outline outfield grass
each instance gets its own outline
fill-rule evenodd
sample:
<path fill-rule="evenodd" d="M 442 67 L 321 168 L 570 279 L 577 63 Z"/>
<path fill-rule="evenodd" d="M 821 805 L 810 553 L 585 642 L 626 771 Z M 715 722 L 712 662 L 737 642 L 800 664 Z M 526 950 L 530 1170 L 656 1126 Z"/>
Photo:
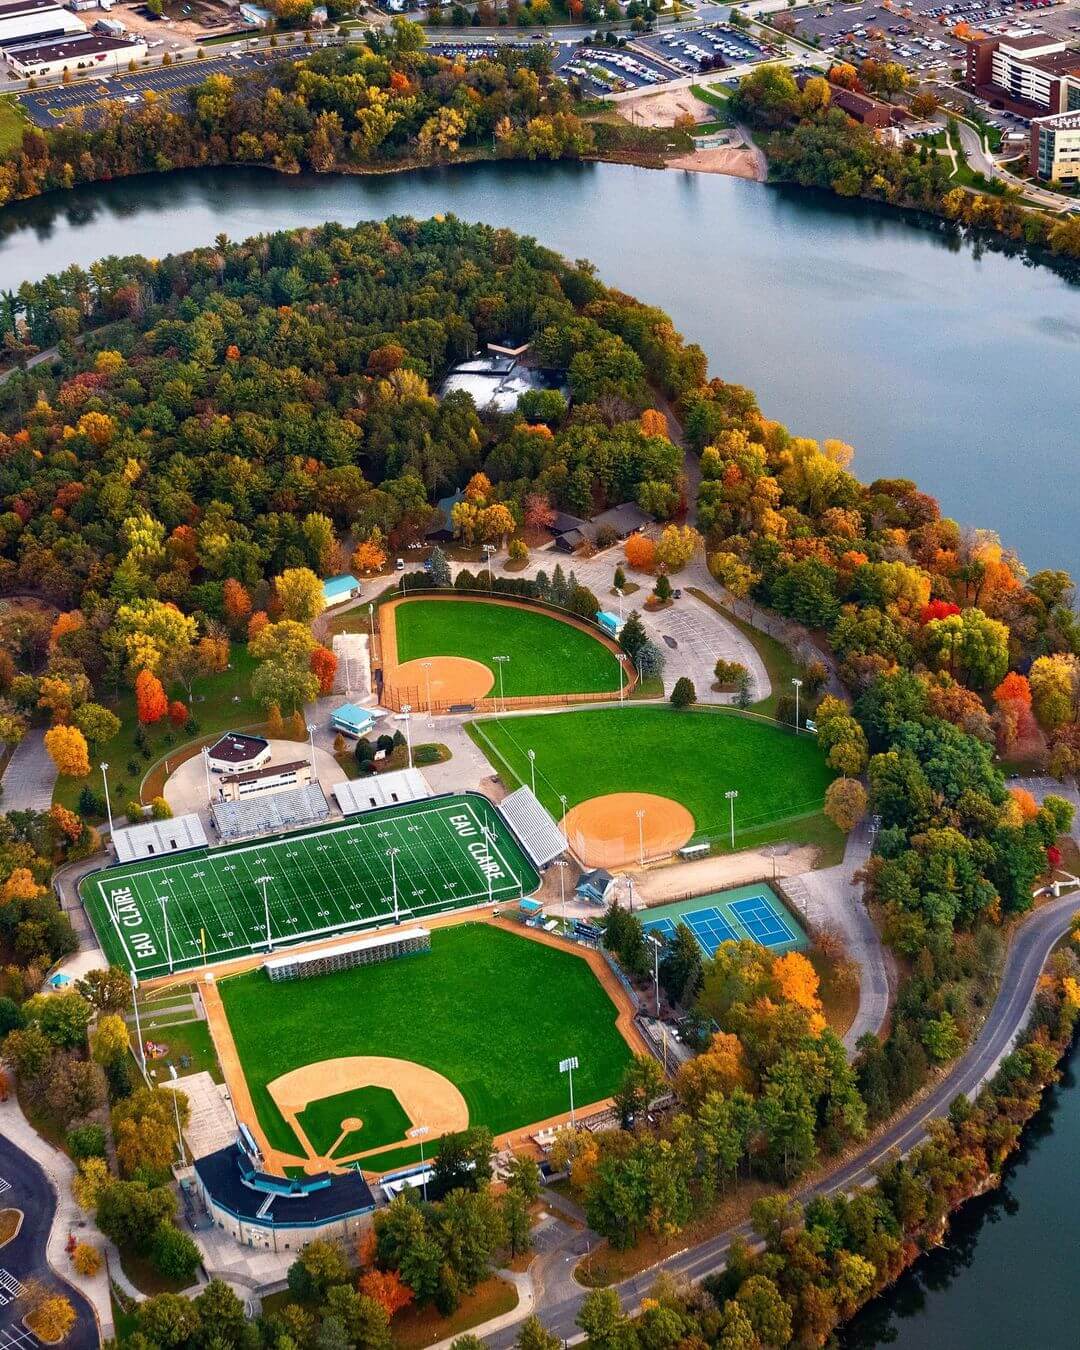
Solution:
<path fill-rule="evenodd" d="M 299 1145 L 268 1094 L 267 1085 L 282 1074 L 324 1058 L 376 1055 L 415 1061 L 444 1075 L 460 1089 L 468 1105 L 470 1124 L 488 1126 L 496 1135 L 568 1110 L 567 1082 L 557 1071 L 560 1059 L 577 1054 L 581 1060 L 574 1082 L 576 1103 L 586 1104 L 614 1093 L 631 1053 L 616 1026 L 617 1009 L 583 959 L 492 926 L 467 924 L 433 931 L 430 955 L 331 974 L 285 986 L 271 984 L 261 971 L 221 980 L 220 991 L 260 1124 L 274 1147 L 299 1153 Z"/>
<path fill-rule="evenodd" d="M 752 832 L 767 831 L 778 822 L 819 814 L 832 775 L 812 736 L 797 737 L 775 724 L 733 712 L 700 709 L 681 713 L 667 707 L 637 706 L 477 721 L 470 725 L 474 739 L 512 785 L 529 781 L 528 748 L 536 751 L 537 793 L 551 812 L 561 816 L 560 793 L 571 807 L 590 798 L 618 792 L 650 792 L 680 801 L 694 814 L 697 837 L 722 838 L 728 831 L 729 818 L 725 790 L 737 789 L 736 836 L 743 848 Z"/>
<path fill-rule="evenodd" d="M 394 610 L 399 662 L 434 656 L 456 656 L 478 661 L 494 671 L 498 693 L 498 667 L 491 659 L 497 654 L 511 657 L 503 672 L 503 691 L 508 697 L 618 691 L 620 682 L 617 659 L 600 641 L 578 628 L 544 612 L 475 600 L 415 600 L 405 602 Z"/>
<path fill-rule="evenodd" d="M 320 1155 L 329 1156 L 342 1133 L 342 1122 L 353 1117 L 362 1121 L 362 1129 L 348 1132 L 336 1152 L 339 1157 L 403 1141 L 411 1122 L 392 1091 L 385 1087 L 368 1086 L 347 1091 L 310 1103 L 298 1118 L 311 1144 Z"/>

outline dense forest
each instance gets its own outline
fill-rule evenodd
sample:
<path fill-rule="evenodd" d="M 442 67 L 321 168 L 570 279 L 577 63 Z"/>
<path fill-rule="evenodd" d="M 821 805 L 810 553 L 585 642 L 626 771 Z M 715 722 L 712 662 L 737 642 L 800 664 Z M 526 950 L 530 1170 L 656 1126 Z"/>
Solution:
<path fill-rule="evenodd" d="M 497 56 L 468 64 L 426 53 L 422 28 L 399 18 L 387 29 L 369 31 L 363 42 L 316 52 L 300 60 L 231 76 L 213 75 L 189 90 L 187 108 L 177 111 L 149 94 L 135 111 L 119 100 L 106 105 L 92 127 L 84 126 L 81 111 L 54 131 L 26 130 L 21 144 L 0 158 L 0 203 L 129 174 L 229 163 L 263 164 L 285 171 L 348 172 L 433 163 L 476 154 L 532 158 L 580 157 L 592 147 L 592 134 L 573 112 L 569 90 L 551 74 L 548 47 L 500 51 Z"/>
<path fill-rule="evenodd" d="M 319 577 L 423 539 L 441 496 L 466 489 L 450 520 L 467 542 L 519 540 L 562 509 L 583 514 L 630 498 L 664 521 L 695 514 L 711 572 L 734 609 L 752 600 L 804 627 L 837 669 L 846 698 L 808 679 L 802 707 L 834 772 L 827 809 L 844 830 L 872 811 L 881 818 L 864 894 L 906 970 L 885 1039 L 865 1038 L 852 1064 L 824 1020 L 815 972 L 801 956 L 771 960 L 752 944 L 727 945 L 709 962 L 678 932 L 660 971 L 667 995 L 698 1027 L 703 1053 L 675 1078 L 673 1108 L 646 1123 L 659 1084 L 652 1060 L 634 1061 L 617 1101 L 623 1129 L 564 1132 L 558 1146 L 591 1225 L 616 1248 L 643 1239 L 669 1241 L 745 1181 L 786 1188 L 889 1116 L 970 1044 L 995 993 L 1005 944 L 1073 821 L 1069 802 L 1007 785 L 1002 761 L 1037 765 L 1060 777 L 1080 769 L 1080 626 L 1067 573 L 1028 573 L 991 533 L 963 530 L 909 479 L 857 480 L 850 445 L 798 437 L 760 411 L 752 392 L 714 377 L 664 313 L 602 286 L 587 263 L 571 264 L 526 238 L 453 219 L 397 219 L 350 228 L 330 225 L 154 260 L 113 258 L 24 286 L 4 299 L 16 357 L 56 345 L 55 356 L 10 378 L 0 397 L 0 590 L 23 597 L 0 616 L 0 734 L 11 740 L 33 719 L 68 778 L 86 778 L 89 751 L 118 735 L 107 691 L 132 687 L 139 723 L 185 722 L 198 673 L 221 670 L 241 636 L 259 669 L 251 680 L 290 709 L 316 695 L 329 670 L 310 628 L 323 603 Z M 1076 932 L 1039 988 L 1033 1026 L 977 1104 L 956 1106 L 927 1145 L 854 1200 L 817 1200 L 803 1210 L 771 1197 L 753 1211 L 764 1253 L 735 1249 L 727 1270 L 699 1294 L 665 1289 L 632 1326 L 600 1291 L 581 1314 L 592 1346 L 814 1346 L 939 1233 L 947 1210 L 993 1175 L 1048 1081 L 1080 1008 Z M 5 817 L 0 837 L 3 1053 L 36 1103 L 76 1134 L 108 1104 L 119 1175 L 102 1162 L 103 1134 L 78 1138 L 83 1203 L 104 1231 L 162 1268 L 185 1269 L 192 1255 L 174 1236 L 158 1095 L 134 1092 L 127 1058 L 101 1029 L 124 1005 L 123 980 L 101 974 L 61 1001 L 34 997 L 49 961 L 71 949 L 72 933 L 45 889 L 53 864 L 94 852 L 97 838 L 79 814 L 56 806 L 48 816 Z M 529 1241 L 520 1218 L 534 1181 L 496 1205 L 481 1168 L 465 1161 L 437 1206 L 398 1201 L 380 1219 L 363 1271 L 317 1277 L 299 1261 L 300 1312 L 219 1333 L 233 1345 L 384 1345 L 395 1298 L 449 1309 L 486 1277 L 495 1256 Z M 453 362 L 491 341 L 530 342 L 537 362 L 564 373 L 569 395 L 534 390 L 510 413 L 479 412 L 467 394 L 435 392 Z M 204 1345 L 204 1309 L 162 1294 L 137 1315 L 144 1345 Z M 610 911 L 604 941 L 633 976 L 651 963 L 639 916 Z M 669 411 L 700 465 L 700 486 L 692 502 Z M 524 1345 L 545 1347 L 543 1330 L 530 1325 Z"/>
<path fill-rule="evenodd" d="M 991 232 L 1016 245 L 1061 259 L 1080 259 L 1080 217 L 1069 215 L 1058 217 L 1020 205 L 1013 193 L 974 193 L 950 181 L 951 162 L 907 140 L 900 149 L 883 142 L 873 132 L 830 105 L 829 86 L 823 78 L 810 78 L 801 92 L 788 68 L 769 64 L 744 77 L 732 100 L 732 112 L 759 132 L 773 178 L 830 190 L 845 197 L 861 197 L 932 212 L 973 230 Z"/>

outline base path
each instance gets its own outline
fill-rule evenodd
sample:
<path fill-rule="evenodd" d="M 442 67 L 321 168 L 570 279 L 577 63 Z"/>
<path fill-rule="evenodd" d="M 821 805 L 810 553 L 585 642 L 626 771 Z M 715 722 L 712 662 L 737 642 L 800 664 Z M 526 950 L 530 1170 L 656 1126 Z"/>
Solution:
<path fill-rule="evenodd" d="M 572 808 L 563 819 L 562 826 L 574 852 L 584 864 L 594 867 L 618 867 L 660 857 L 669 855 L 687 843 L 695 831 L 694 817 L 685 806 L 669 798 L 649 793 L 622 792 L 592 798 Z"/>

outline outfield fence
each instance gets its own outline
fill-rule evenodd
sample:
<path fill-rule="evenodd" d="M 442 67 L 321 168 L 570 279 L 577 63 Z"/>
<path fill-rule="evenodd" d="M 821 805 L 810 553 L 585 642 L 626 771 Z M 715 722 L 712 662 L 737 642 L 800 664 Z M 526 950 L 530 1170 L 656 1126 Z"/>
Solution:
<path fill-rule="evenodd" d="M 511 710 L 524 710 L 540 708 L 565 707 L 582 704 L 619 702 L 618 690 L 579 693 L 497 697 L 488 696 L 466 704 L 437 699 L 428 700 L 425 686 L 384 681 L 382 688 L 381 705 L 399 712 L 406 703 L 417 716 L 427 713 L 435 715 L 453 712 L 471 711 L 480 714 L 496 714 Z M 631 684 L 628 679 L 625 689 L 628 697 Z"/>

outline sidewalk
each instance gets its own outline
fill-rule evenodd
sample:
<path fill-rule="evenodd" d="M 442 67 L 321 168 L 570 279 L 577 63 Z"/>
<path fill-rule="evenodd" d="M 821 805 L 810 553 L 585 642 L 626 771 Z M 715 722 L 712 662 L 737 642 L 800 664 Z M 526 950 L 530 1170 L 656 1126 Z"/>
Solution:
<path fill-rule="evenodd" d="M 109 1280 L 110 1272 L 120 1287 L 140 1298 L 138 1292 L 129 1286 L 120 1268 L 119 1255 L 113 1243 L 100 1235 L 72 1196 L 71 1183 L 75 1173 L 74 1165 L 68 1157 L 42 1139 L 28 1123 L 13 1093 L 6 1102 L 0 1102 L 0 1132 L 41 1166 L 52 1186 L 57 1199 L 57 1208 L 47 1245 L 47 1260 L 56 1275 L 81 1291 L 95 1309 L 103 1340 L 114 1336 Z M 85 1277 L 76 1273 L 64 1248 L 71 1233 L 98 1246 L 107 1257 L 97 1276 Z"/>

